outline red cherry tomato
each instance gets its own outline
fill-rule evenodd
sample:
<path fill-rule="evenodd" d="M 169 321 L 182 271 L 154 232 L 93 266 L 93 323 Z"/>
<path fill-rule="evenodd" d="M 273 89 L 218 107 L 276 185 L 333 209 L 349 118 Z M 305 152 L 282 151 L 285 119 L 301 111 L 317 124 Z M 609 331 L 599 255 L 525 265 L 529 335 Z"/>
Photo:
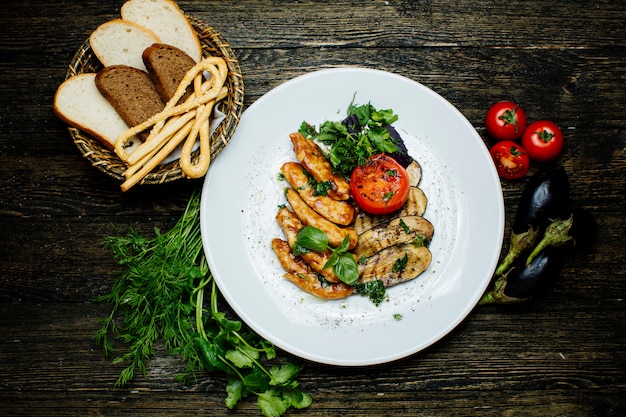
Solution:
<path fill-rule="evenodd" d="M 377 215 L 391 213 L 402 207 L 407 201 L 410 188 L 410 181 L 407 172 L 396 160 L 383 153 L 374 155 L 368 159 L 364 165 L 356 167 L 352 172 L 350 180 L 350 188 L 355 201 L 366 213 Z"/>
<path fill-rule="evenodd" d="M 505 179 L 512 180 L 521 178 L 528 172 L 530 161 L 525 149 L 513 141 L 500 141 L 493 146 L 490 150 L 491 156 L 495 164 L 498 174 Z"/>
<path fill-rule="evenodd" d="M 546 162 L 554 159 L 558 157 L 562 151 L 564 143 L 562 131 L 555 123 L 546 120 L 542 120 L 530 124 L 524 133 L 522 140 L 522 145 L 526 150 L 531 159 L 540 162 Z"/>
<path fill-rule="evenodd" d="M 527 117 L 525 111 L 516 103 L 509 101 L 503 101 L 495 104 L 487 111 L 485 118 L 485 123 L 487 131 L 493 138 L 500 141 L 504 140 L 515 141 L 521 137 L 527 125 Z"/>

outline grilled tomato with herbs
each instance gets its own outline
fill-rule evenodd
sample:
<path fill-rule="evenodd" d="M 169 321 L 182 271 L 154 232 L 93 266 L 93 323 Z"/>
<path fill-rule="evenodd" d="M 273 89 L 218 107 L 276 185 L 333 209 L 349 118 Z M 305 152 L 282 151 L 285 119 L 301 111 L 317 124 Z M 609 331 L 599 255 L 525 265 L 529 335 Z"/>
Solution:
<path fill-rule="evenodd" d="M 363 165 L 358 166 L 352 171 L 350 179 L 350 186 L 353 197 L 358 206 L 369 214 L 378 215 L 391 213 L 401 208 L 408 199 L 410 187 L 410 179 L 405 169 L 397 161 L 387 154 L 381 153 L 369 157 Z"/>

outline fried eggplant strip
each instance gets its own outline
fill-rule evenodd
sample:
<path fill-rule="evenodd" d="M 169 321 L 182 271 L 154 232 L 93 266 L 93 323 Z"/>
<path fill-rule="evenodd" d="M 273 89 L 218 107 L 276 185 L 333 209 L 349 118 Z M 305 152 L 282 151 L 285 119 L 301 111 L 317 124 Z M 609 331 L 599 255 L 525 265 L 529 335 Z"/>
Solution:
<path fill-rule="evenodd" d="M 324 268 L 331 255 L 330 251 L 318 252 L 312 251 L 305 253 L 299 255 L 313 270 L 323 276 L 329 282 L 337 283 L 341 281 L 337 276 L 332 267 Z M 286 207 L 281 207 L 276 216 L 276 220 L 286 237 L 290 247 L 293 248 L 297 240 L 297 234 L 304 226 L 294 213 Z"/>
<path fill-rule="evenodd" d="M 322 284 L 322 282 L 303 260 L 296 257 L 292 254 L 289 243 L 279 238 L 272 239 L 272 247 L 283 268 L 287 272 L 284 277 L 306 292 L 323 299 L 339 299 L 349 297 L 353 292 L 353 288 L 343 283 L 332 283 Z"/>
<path fill-rule="evenodd" d="M 316 181 L 321 183 L 328 182 L 331 184 L 332 188 L 328 191 L 328 195 L 332 198 L 338 200 L 348 200 L 350 197 L 350 186 L 346 180 L 333 172 L 332 167 L 330 163 L 319 146 L 313 141 L 306 138 L 301 133 L 292 133 L 289 135 L 292 142 L 296 157 L 309 173 L 314 177 Z"/>
<path fill-rule="evenodd" d="M 314 178 L 312 185 L 310 175 L 302 165 L 296 162 L 287 162 L 281 166 L 281 172 L 287 181 L 299 194 L 306 203 L 319 214 L 334 223 L 345 226 L 350 225 L 354 220 L 356 213 L 354 206 L 347 202 L 333 199 L 326 195 L 316 195 L 315 182 Z"/>
<path fill-rule="evenodd" d="M 358 236 L 354 228 L 348 227 L 341 227 L 323 217 L 309 207 L 296 191 L 291 188 L 287 188 L 285 192 L 286 197 L 293 210 L 303 224 L 315 227 L 325 232 L 328 237 L 328 242 L 332 247 L 336 247 L 340 245 L 345 237 L 348 236 L 350 241 L 349 249 L 354 248 L 357 244 L 358 240 Z"/>

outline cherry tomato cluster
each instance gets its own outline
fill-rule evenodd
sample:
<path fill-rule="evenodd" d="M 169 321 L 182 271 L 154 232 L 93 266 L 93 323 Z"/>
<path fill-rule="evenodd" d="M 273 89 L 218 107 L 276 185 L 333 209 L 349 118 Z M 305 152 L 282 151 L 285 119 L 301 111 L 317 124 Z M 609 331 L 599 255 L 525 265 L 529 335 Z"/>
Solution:
<path fill-rule="evenodd" d="M 506 179 L 519 179 L 527 173 L 530 165 L 530 161 L 547 162 L 556 159 L 563 150 L 563 134 L 559 127 L 553 122 L 546 120 L 541 120 L 528 124 L 526 113 L 519 104 L 509 101 L 503 101 L 495 104 L 487 111 L 485 119 L 486 130 L 491 137 L 499 141 L 489 150 L 499 175 Z M 516 143 L 521 139 L 521 144 Z"/>

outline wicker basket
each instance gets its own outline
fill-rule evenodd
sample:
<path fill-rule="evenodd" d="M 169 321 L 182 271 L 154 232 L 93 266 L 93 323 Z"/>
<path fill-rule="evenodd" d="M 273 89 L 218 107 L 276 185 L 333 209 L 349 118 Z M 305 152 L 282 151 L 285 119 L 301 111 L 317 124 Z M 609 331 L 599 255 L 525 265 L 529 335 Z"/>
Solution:
<path fill-rule="evenodd" d="M 228 74 L 226 82 L 228 89 L 228 96 L 220 103 L 220 109 L 226 116 L 211 136 L 211 156 L 213 160 L 229 141 L 239 122 L 243 107 L 244 93 L 244 84 L 238 61 L 229 45 L 218 32 L 200 20 L 187 16 L 198 34 L 202 47 L 204 57 L 217 56 L 224 58 L 228 68 Z M 68 127 L 71 137 L 83 156 L 89 160 L 97 168 L 108 175 L 121 181 L 125 180 L 124 174 L 126 166 L 115 153 L 104 146 L 100 141 L 73 127 Z M 102 65 L 93 53 L 88 38 L 81 46 L 71 61 L 66 78 L 82 73 L 95 73 L 101 69 Z M 174 181 L 185 177 L 180 167 L 179 160 L 165 164 L 159 165 L 139 183 L 144 184 L 158 184 Z M 195 151 L 192 157 L 196 159 L 200 151 Z"/>

